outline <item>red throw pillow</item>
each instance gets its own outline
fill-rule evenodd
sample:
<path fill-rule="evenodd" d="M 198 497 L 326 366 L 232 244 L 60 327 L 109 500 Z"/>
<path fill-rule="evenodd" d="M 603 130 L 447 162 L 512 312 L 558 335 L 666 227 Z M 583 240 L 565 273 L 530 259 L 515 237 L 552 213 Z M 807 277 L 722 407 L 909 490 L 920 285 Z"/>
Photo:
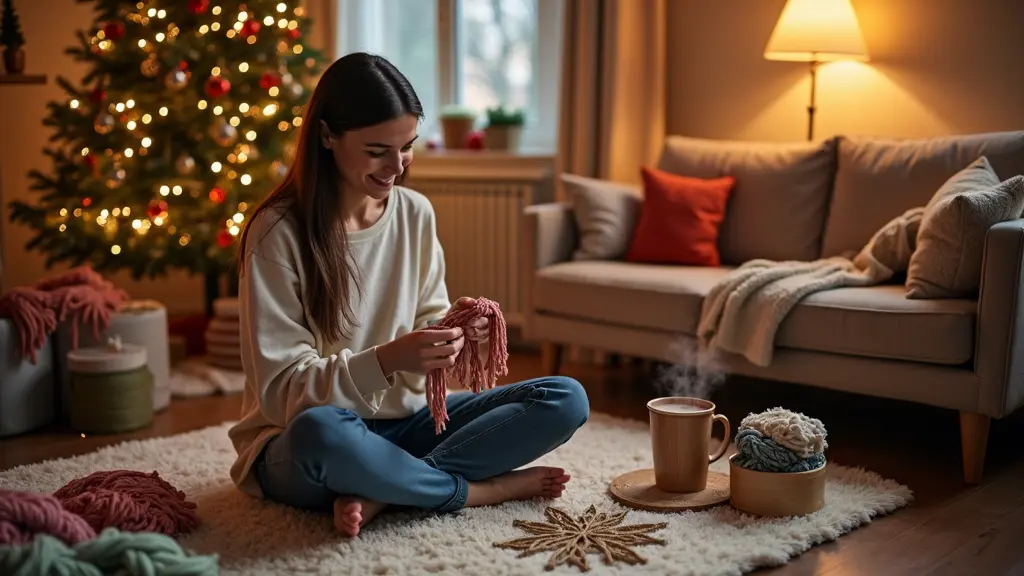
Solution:
<path fill-rule="evenodd" d="M 735 178 L 731 176 L 708 179 L 683 176 L 647 167 L 642 169 L 644 195 L 641 211 L 630 247 L 625 257 L 626 261 L 701 266 L 720 266 L 720 258 L 717 243 L 720 227 L 725 215 L 727 202 L 735 183 Z"/>

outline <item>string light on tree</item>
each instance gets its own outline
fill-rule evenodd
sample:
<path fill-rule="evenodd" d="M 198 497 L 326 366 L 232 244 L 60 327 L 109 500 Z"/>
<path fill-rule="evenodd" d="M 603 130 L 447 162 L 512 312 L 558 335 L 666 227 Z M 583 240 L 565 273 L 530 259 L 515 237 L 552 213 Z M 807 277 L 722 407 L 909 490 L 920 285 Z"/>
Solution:
<path fill-rule="evenodd" d="M 79 82 L 57 77 L 66 96 L 49 104 L 45 124 L 55 129 L 47 155 L 52 164 L 47 171 L 31 171 L 32 189 L 40 194 L 38 201 L 11 203 L 11 219 L 34 231 L 27 247 L 47 254 L 46 265 L 90 263 L 100 271 L 127 270 L 136 278 L 157 276 L 176 269 L 219 277 L 232 268 L 235 242 L 249 210 L 284 177 L 293 158 L 297 131 L 309 93 L 306 86 L 319 72 L 323 57 L 300 40 L 310 22 L 297 0 L 246 0 L 242 3 L 196 0 L 176 2 L 93 0 L 95 19 L 67 52 L 88 68 Z"/>

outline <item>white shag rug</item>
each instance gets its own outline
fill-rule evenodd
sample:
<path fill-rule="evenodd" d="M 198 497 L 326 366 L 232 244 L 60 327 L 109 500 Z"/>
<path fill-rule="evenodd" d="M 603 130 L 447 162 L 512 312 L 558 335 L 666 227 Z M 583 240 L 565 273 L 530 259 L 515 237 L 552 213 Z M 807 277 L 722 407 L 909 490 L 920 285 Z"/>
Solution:
<path fill-rule="evenodd" d="M 200 554 L 219 554 L 222 574 L 357 574 L 361 575 L 482 574 L 489 576 L 543 573 L 550 551 L 519 559 L 518 552 L 494 547 L 493 543 L 529 535 L 512 525 L 514 519 L 545 521 L 544 508 L 550 504 L 577 516 L 593 504 L 601 511 L 616 512 L 626 510 L 608 496 L 607 486 L 616 475 L 652 465 L 647 424 L 594 414 L 569 442 L 536 463 L 565 467 L 573 477 L 562 499 L 508 503 L 497 507 L 467 509 L 448 515 L 396 512 L 379 516 L 353 541 L 332 532 L 331 518 L 252 499 L 236 491 L 227 474 L 235 454 L 226 435 L 229 423 L 171 437 L 124 443 L 81 456 L 20 467 L 0 473 L 0 488 L 50 493 L 71 480 L 101 470 L 126 469 L 155 471 L 197 503 L 202 526 L 195 532 L 181 538 L 182 545 Z M 830 541 L 912 501 L 911 489 L 867 471 L 830 464 L 824 510 L 796 519 L 760 519 L 737 512 L 726 504 L 706 511 L 666 514 L 630 510 L 622 524 L 669 522 L 667 527 L 650 535 L 667 540 L 667 545 L 639 546 L 633 549 L 648 561 L 645 566 L 605 565 L 599 555 L 589 555 L 590 574 L 696 574 L 739 575 L 758 568 L 781 565 L 815 545 Z M 579 568 L 562 564 L 551 574 L 580 574 Z M 728 473 L 725 457 L 714 464 L 712 469 Z"/>

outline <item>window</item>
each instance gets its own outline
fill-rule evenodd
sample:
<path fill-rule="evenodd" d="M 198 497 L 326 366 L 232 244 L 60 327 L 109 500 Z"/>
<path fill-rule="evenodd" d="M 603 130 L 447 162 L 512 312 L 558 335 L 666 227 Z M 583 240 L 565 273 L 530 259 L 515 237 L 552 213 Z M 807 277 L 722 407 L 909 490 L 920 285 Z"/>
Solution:
<path fill-rule="evenodd" d="M 440 134 L 438 113 L 446 104 L 462 104 L 479 111 L 478 128 L 486 124 L 485 109 L 499 105 L 524 109 L 526 116 L 522 142 L 523 149 L 553 152 L 557 146 L 562 0 L 338 0 L 337 57 L 355 51 L 373 52 L 388 58 L 409 78 L 421 100 L 427 117 L 422 132 L 428 137 Z"/>

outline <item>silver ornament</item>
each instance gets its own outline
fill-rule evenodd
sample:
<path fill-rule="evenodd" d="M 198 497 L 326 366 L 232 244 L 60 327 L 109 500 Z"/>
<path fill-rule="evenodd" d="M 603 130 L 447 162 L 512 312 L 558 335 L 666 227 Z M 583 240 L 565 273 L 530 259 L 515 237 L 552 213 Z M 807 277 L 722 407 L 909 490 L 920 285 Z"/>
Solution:
<path fill-rule="evenodd" d="M 179 174 L 184 175 L 188 175 L 192 173 L 195 167 L 195 162 L 194 158 L 187 154 L 182 154 L 177 160 L 175 165 Z"/>
<path fill-rule="evenodd" d="M 122 168 L 118 166 L 114 166 L 105 176 L 105 183 L 108 188 L 115 189 L 122 185 L 126 176 L 126 171 Z"/>
<path fill-rule="evenodd" d="M 103 111 L 94 119 L 94 128 L 96 132 L 102 135 L 109 134 L 114 128 L 116 124 L 116 118 L 108 112 Z"/>
<path fill-rule="evenodd" d="M 270 166 L 269 172 L 272 179 L 277 182 L 282 181 L 287 174 L 288 168 L 281 160 L 274 160 Z"/>
<path fill-rule="evenodd" d="M 189 77 L 188 73 L 185 71 L 180 69 L 176 69 L 167 74 L 165 81 L 166 87 L 172 90 L 179 90 L 183 88 L 187 85 Z"/>
<path fill-rule="evenodd" d="M 237 129 L 223 120 L 211 128 L 211 136 L 220 146 L 228 146 L 234 143 L 237 138 Z"/>

